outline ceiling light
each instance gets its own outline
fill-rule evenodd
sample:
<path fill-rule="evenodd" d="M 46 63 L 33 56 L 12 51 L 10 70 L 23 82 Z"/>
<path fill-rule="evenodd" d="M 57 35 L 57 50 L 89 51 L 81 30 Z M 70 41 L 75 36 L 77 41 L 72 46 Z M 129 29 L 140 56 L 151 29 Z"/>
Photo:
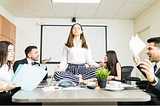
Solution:
<path fill-rule="evenodd" d="M 101 0 L 52 0 L 53 3 L 100 3 Z"/>

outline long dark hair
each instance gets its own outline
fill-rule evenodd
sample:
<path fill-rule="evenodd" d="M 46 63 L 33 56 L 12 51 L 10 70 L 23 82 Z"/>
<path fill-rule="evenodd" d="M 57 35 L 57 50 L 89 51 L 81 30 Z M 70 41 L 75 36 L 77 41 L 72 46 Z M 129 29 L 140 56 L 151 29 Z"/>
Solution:
<path fill-rule="evenodd" d="M 111 74 L 115 74 L 115 71 L 114 71 L 116 67 L 115 67 L 117 62 L 118 62 L 117 56 L 115 51 L 110 50 L 106 52 L 107 56 L 107 60 L 105 68 L 109 68 L 107 69 L 111 70 Z"/>
<path fill-rule="evenodd" d="M 74 37 L 73 33 L 72 35 L 72 30 L 74 26 L 75 25 L 79 25 L 80 26 L 82 31 L 83 31 L 83 30 L 82 26 L 78 23 L 74 23 L 76 24 L 73 24 L 70 30 L 69 36 L 66 44 L 65 45 L 70 48 L 74 47 L 73 41 Z M 88 49 L 88 44 L 87 46 L 86 42 L 83 32 L 82 33 L 80 36 L 81 41 L 82 39 L 82 43 L 81 47 L 84 48 Z"/>
<path fill-rule="evenodd" d="M 8 61 L 7 60 L 8 52 L 8 47 L 9 45 L 13 45 L 11 42 L 7 41 L 0 41 L 0 67 L 1 69 L 2 65 L 7 64 L 8 65 L 9 69 L 7 70 L 11 69 L 11 61 Z M 6 64 L 6 60 L 7 62 Z"/>

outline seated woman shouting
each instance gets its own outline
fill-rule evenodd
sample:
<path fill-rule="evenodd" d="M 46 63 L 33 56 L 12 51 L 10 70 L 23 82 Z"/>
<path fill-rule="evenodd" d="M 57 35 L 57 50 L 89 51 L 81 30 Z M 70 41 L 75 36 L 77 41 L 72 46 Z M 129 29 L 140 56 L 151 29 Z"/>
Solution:
<path fill-rule="evenodd" d="M 107 81 L 113 80 L 117 80 L 121 81 L 121 66 L 119 62 L 118 63 L 118 59 L 115 51 L 113 51 L 109 50 L 108 52 L 107 50 L 105 57 L 104 58 L 104 62 L 106 62 L 106 65 L 105 63 L 104 67 L 109 69 L 110 71 L 111 69 L 111 74 L 108 76 Z"/>

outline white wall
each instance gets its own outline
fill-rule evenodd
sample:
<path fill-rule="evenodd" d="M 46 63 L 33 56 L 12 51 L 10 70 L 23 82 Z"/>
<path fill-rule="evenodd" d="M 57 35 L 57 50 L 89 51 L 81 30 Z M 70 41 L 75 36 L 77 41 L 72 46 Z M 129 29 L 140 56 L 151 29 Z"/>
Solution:
<path fill-rule="evenodd" d="M 157 0 L 154 4 L 147 9 L 137 17 L 134 19 L 134 25 L 135 31 L 134 29 L 135 34 L 140 31 L 148 27 L 150 27 L 150 37 L 156 36 L 160 36 L 160 0 Z"/>
<path fill-rule="evenodd" d="M 15 17 L 10 13 L 0 4 L 0 14 L 6 18 L 7 19 L 14 24 L 15 24 Z"/>
<path fill-rule="evenodd" d="M 132 35 L 134 35 L 134 31 L 133 20 L 117 20 L 99 19 L 77 19 L 77 22 L 83 24 L 108 24 L 108 37 L 107 35 L 108 43 L 108 50 L 112 50 L 111 49 L 116 51 L 121 65 L 134 65 L 129 47 L 129 42 Z M 51 19 L 47 18 L 43 19 L 37 18 L 16 18 L 15 22 L 16 22 L 17 29 L 16 36 L 16 45 L 15 58 L 16 60 L 21 59 L 25 57 L 24 50 L 28 45 L 37 45 L 38 48 L 40 48 L 40 26 L 37 26 L 36 23 L 41 21 L 41 20 L 46 23 L 68 24 L 71 23 L 71 19 Z M 53 72 L 53 68 L 57 66 L 55 65 L 47 65 L 49 70 L 49 74 L 52 74 Z M 92 46 L 91 44 L 90 46 Z M 60 49 L 62 49 L 61 47 Z M 100 50 L 99 52 L 101 52 Z"/>
<path fill-rule="evenodd" d="M 108 38 L 108 45 L 107 43 L 108 49 L 108 50 L 111 49 L 116 51 L 117 53 L 117 55 L 122 66 L 125 65 L 134 65 L 133 61 L 132 60 L 131 52 L 130 52 L 128 44 L 129 44 L 129 41 L 132 35 L 134 35 L 134 31 L 133 20 L 121 20 L 95 19 L 77 19 L 77 23 L 78 22 L 82 24 L 108 24 L 108 35 L 107 40 Z M 71 23 L 71 19 L 52 19 L 30 18 L 16 18 L 11 14 L 0 4 L 0 14 L 1 14 L 10 21 L 14 24 L 15 24 L 17 28 L 16 31 L 16 42 L 15 59 L 17 60 L 21 59 L 25 57 L 24 50 L 28 45 L 37 45 L 38 49 L 40 46 L 40 26 L 37 26 L 36 23 L 41 21 L 41 20 L 47 23 L 67 24 Z M 54 73 L 52 71 L 55 66 L 56 68 L 56 65 L 47 65 L 49 70 L 49 74 L 50 74 Z M 135 74 L 133 73 L 132 73 L 133 75 Z"/>

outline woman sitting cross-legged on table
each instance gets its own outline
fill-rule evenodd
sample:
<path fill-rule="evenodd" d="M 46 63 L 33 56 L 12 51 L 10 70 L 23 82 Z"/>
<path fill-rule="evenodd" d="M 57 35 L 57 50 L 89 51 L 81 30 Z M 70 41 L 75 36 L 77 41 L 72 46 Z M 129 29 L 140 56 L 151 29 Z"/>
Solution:
<path fill-rule="evenodd" d="M 80 24 L 76 23 L 71 28 L 69 36 L 67 42 L 64 46 L 63 48 L 62 59 L 61 64 L 57 66 L 56 71 L 54 76 L 56 81 L 63 80 L 68 80 L 79 83 L 87 82 L 91 81 L 96 81 L 96 79 L 95 70 L 99 68 L 98 67 L 102 65 L 102 62 L 99 64 L 93 61 L 90 47 L 88 43 L 85 39 L 82 27 Z M 93 67 L 95 67 L 89 70 L 88 70 L 85 65 L 85 61 L 86 62 Z M 62 70 L 67 64 L 68 62 L 68 66 L 66 70 L 64 71 L 59 71 Z"/>
<path fill-rule="evenodd" d="M 107 81 L 114 80 L 122 81 L 121 80 L 121 66 L 119 62 L 118 63 L 118 59 L 115 51 L 109 50 L 108 52 L 107 50 L 105 57 L 104 58 L 104 62 L 106 62 L 106 65 L 105 63 L 104 67 L 109 69 L 110 71 L 111 69 L 111 74 L 108 76 Z"/>

